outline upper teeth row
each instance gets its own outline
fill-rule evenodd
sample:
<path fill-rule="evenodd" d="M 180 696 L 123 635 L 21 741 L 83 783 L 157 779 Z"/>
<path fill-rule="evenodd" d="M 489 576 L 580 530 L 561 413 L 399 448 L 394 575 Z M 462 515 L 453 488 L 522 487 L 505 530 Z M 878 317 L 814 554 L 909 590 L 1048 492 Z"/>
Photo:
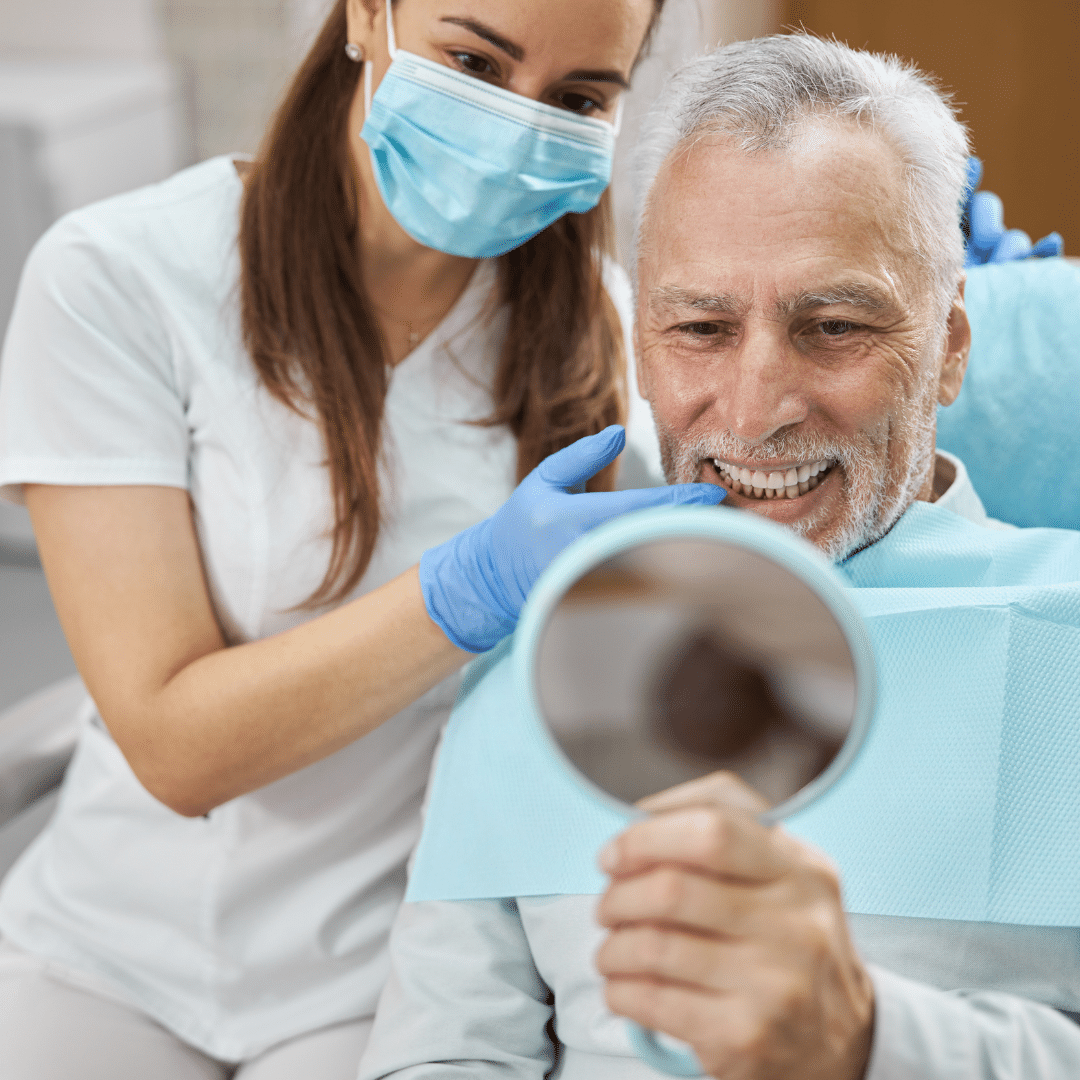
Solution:
<path fill-rule="evenodd" d="M 734 479 L 746 487 L 779 490 L 805 482 L 827 468 L 827 462 L 823 460 L 790 468 L 783 472 L 779 471 L 765 472 L 761 470 L 751 471 L 750 469 L 729 464 L 718 459 L 714 459 L 714 464 L 718 470 L 726 472 Z"/>

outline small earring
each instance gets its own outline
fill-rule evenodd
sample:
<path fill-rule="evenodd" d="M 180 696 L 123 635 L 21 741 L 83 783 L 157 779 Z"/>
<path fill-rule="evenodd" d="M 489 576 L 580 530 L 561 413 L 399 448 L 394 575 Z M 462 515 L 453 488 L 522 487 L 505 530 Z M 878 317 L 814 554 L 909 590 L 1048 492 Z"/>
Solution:
<path fill-rule="evenodd" d="M 354 62 L 360 62 L 365 59 L 364 50 L 358 45 L 352 42 L 348 42 L 345 46 L 345 52 L 348 58 Z"/>

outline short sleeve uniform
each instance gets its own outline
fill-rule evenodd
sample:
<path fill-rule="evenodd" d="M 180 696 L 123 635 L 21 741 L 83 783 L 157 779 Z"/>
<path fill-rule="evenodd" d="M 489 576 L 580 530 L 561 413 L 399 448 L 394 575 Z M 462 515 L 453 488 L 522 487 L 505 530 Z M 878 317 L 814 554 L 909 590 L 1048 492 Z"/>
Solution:
<path fill-rule="evenodd" d="M 371 1013 L 387 971 L 386 936 L 404 887 L 406 858 L 418 835 L 419 810 L 436 740 L 457 684 L 449 679 L 371 734 L 310 767 L 195 819 L 183 818 L 154 800 L 139 784 L 91 704 L 54 821 L 7 877 L 0 895 L 0 934 L 21 947 L 103 982 L 207 1054 L 236 1061 L 300 1032 Z M 68 215 L 41 240 L 27 264 L 0 364 L 0 494 L 19 500 L 23 483 L 172 486 L 189 490 L 214 606 L 230 643 L 262 638 L 312 617 L 294 609 L 319 585 L 327 564 L 332 515 L 323 444 L 315 423 L 278 403 L 261 387 L 239 330 L 237 231 L 241 186 L 231 159 L 218 157 L 154 186 Z M 484 261 L 442 325 L 394 369 L 385 408 L 384 528 L 358 594 L 379 586 L 417 562 L 424 550 L 496 511 L 515 486 L 516 447 L 508 429 L 471 425 L 492 411 L 491 382 L 504 329 L 503 314 L 492 305 L 495 265 Z M 624 282 L 613 296 L 626 323 L 628 298 Z"/>

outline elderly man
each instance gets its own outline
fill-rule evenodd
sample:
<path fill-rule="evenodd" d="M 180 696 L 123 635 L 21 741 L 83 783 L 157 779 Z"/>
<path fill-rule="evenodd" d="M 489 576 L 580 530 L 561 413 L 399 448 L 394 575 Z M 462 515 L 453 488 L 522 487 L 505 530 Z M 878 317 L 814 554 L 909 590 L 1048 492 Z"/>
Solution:
<path fill-rule="evenodd" d="M 725 502 L 792 527 L 838 561 L 865 559 L 915 505 L 992 527 L 959 461 L 934 452 L 936 407 L 954 401 L 965 373 L 970 334 L 963 306 L 962 238 L 953 225 L 964 181 L 965 133 L 927 79 L 895 62 L 808 37 L 790 36 L 730 46 L 692 63 L 675 79 L 642 147 L 644 196 L 638 241 L 637 381 L 652 409 L 669 482 L 707 480 L 729 489 Z M 1060 1080 L 1080 1076 L 1080 1029 L 1062 1011 L 1080 1009 L 1080 933 L 1066 928 L 844 914 L 837 875 L 823 855 L 785 831 L 758 823 L 752 794 L 724 780 L 653 799 L 654 815 L 610 842 L 600 859 L 612 882 L 603 897 L 560 895 L 405 903 L 392 939 L 393 970 L 360 1077 L 440 1078 L 501 1076 L 598 1080 L 655 1076 L 629 1049 L 622 1015 L 689 1042 L 710 1076 L 755 1080 Z M 1060 533 L 1069 574 L 1080 570 L 1077 545 Z M 438 774 L 428 822 L 441 812 Z"/>

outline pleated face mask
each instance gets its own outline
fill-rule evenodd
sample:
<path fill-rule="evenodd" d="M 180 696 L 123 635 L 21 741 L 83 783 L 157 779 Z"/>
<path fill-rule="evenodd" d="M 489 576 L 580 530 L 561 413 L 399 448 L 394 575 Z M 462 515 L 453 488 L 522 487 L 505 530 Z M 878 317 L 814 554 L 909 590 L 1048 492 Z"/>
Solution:
<path fill-rule="evenodd" d="M 391 65 L 372 98 L 370 91 L 371 63 L 365 63 L 365 122 L 360 135 L 369 147 L 374 176 L 384 203 L 404 230 L 425 246 L 467 258 L 495 257 L 519 246 L 566 213 L 584 213 L 595 206 L 610 181 L 617 126 L 592 117 L 582 116 L 526 98 L 395 47 L 392 19 L 388 11 L 387 26 Z"/>

